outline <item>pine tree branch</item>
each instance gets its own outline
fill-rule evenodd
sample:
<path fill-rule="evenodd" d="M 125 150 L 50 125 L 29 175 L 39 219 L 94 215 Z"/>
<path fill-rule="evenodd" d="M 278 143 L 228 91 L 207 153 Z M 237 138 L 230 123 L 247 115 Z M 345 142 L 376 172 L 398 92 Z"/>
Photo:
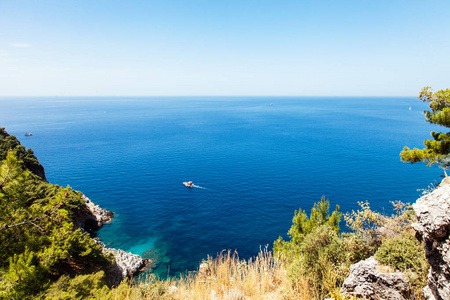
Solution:
<path fill-rule="evenodd" d="M 11 225 L 6 225 L 5 227 L 1 228 L 0 227 L 0 231 L 1 231 L 12 228 L 28 224 L 31 224 L 39 228 L 41 232 L 42 231 L 44 230 L 39 226 L 34 223 L 34 222 L 47 218 L 51 217 L 49 216 L 43 216 L 38 218 L 38 217 L 31 220 L 27 220 L 23 222 Z"/>
<path fill-rule="evenodd" d="M 0 232 L 4 230 L 28 224 L 31 224 L 35 226 L 42 232 L 43 232 L 43 229 L 38 225 L 34 223 L 34 222 L 42 220 L 48 218 L 50 218 L 56 211 L 58 209 L 61 207 L 62 203 L 61 203 L 57 205 L 56 205 L 50 213 L 41 217 L 35 217 L 37 218 L 27 220 L 20 223 L 15 224 L 11 225 L 6 225 L 2 228 L 0 228 Z"/>

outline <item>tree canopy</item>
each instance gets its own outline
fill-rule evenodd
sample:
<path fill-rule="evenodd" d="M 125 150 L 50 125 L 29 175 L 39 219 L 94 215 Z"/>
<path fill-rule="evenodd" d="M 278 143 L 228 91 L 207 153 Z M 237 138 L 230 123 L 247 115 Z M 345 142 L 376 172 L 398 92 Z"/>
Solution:
<path fill-rule="evenodd" d="M 445 133 L 432 131 L 431 135 L 433 139 L 425 140 L 424 142 L 425 148 L 421 149 L 416 148 L 410 149 L 405 146 L 400 155 L 402 161 L 411 163 L 424 162 L 429 166 L 433 164 L 438 164 L 444 169 L 450 166 L 449 154 L 450 152 L 450 132 Z M 426 121 L 430 123 L 450 128 L 450 89 L 440 90 L 434 94 L 431 87 L 424 87 L 417 98 L 425 102 L 429 102 L 430 111 L 424 111 L 425 115 Z"/>
<path fill-rule="evenodd" d="M 23 162 L 21 167 L 28 170 L 34 174 L 38 176 L 43 180 L 46 181 L 46 177 L 45 173 L 44 168 L 39 162 L 32 149 L 26 149 L 14 135 L 11 135 L 6 132 L 5 128 L 0 127 L 0 161 L 5 159 L 9 150 L 14 150 L 16 155 L 19 160 Z"/>
<path fill-rule="evenodd" d="M 14 136 L 7 133 L 4 128 L 0 128 L 0 289 L 0 299 L 29 299 L 40 298 L 56 299 L 49 294 L 52 290 L 57 289 L 61 292 L 61 287 L 71 295 L 63 299 L 80 299 L 73 290 L 73 285 L 85 287 L 77 289 L 77 292 L 83 291 L 83 288 L 93 286 L 100 289 L 106 288 L 105 281 L 105 271 L 111 263 L 110 258 L 103 255 L 101 246 L 75 225 L 76 218 L 86 207 L 81 193 L 73 190 L 69 187 L 65 188 L 45 182 L 45 172 L 31 149 L 26 150 Z"/>
<path fill-rule="evenodd" d="M 78 229 L 74 231 L 73 215 L 77 210 L 82 209 L 84 202 L 79 192 L 73 191 L 70 187 L 64 188 L 43 181 L 29 171 L 22 168 L 23 162 L 18 159 L 15 151 L 9 150 L 5 159 L 0 164 L 0 245 L 0 298 L 11 299 L 29 299 L 46 290 L 50 284 L 64 274 L 74 276 L 100 270 L 110 262 L 103 256 L 101 246 L 97 244 L 85 233 Z"/>

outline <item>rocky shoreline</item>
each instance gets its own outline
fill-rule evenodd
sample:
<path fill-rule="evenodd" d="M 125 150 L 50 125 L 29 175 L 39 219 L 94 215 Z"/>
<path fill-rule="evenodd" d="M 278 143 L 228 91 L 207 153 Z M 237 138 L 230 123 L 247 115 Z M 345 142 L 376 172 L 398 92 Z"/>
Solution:
<path fill-rule="evenodd" d="M 112 253 L 114 257 L 114 264 L 108 268 L 107 273 L 108 283 L 113 286 L 117 286 L 123 279 L 133 277 L 143 270 L 151 264 L 151 260 L 145 259 L 138 255 L 118 249 L 112 248 L 107 248 L 105 244 L 98 238 L 94 238 L 96 243 L 102 246 L 102 251 L 104 254 L 108 254 Z M 104 225 L 112 221 L 114 213 L 103 208 L 93 202 L 88 197 L 83 194 L 82 198 L 85 202 L 87 210 L 83 210 L 76 218 L 76 226 L 88 232 L 96 231 Z"/>
<path fill-rule="evenodd" d="M 114 213 L 102 208 L 93 202 L 86 196 L 83 194 L 81 194 L 81 197 L 84 201 L 86 206 L 76 214 L 74 223 L 77 228 L 81 228 L 86 231 L 90 233 L 95 231 L 99 229 L 105 224 L 111 222 L 114 215 Z"/>

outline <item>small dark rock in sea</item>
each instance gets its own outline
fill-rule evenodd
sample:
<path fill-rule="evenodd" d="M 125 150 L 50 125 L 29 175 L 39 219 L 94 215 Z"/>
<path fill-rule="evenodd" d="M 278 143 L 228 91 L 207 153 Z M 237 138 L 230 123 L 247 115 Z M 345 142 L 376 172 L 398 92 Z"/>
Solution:
<path fill-rule="evenodd" d="M 161 254 L 158 252 L 152 249 L 148 249 L 142 254 L 142 258 L 147 259 L 156 260 L 154 261 L 159 261 L 161 257 Z"/>

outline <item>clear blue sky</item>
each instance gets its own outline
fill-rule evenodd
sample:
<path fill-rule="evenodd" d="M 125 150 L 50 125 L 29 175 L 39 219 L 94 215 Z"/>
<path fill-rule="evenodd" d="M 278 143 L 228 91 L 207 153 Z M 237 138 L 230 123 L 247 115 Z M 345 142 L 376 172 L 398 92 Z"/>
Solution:
<path fill-rule="evenodd" d="M 84 95 L 243 95 L 340 96 L 416 96 L 423 86 L 430 85 L 436 90 L 450 87 L 450 1 L 385 1 L 381 0 L 329 1 L 302 1 L 192 0 L 188 1 L 166 0 L 157 1 L 75 0 L 0 0 L 0 96 L 21 95 L 51 96 Z"/>

